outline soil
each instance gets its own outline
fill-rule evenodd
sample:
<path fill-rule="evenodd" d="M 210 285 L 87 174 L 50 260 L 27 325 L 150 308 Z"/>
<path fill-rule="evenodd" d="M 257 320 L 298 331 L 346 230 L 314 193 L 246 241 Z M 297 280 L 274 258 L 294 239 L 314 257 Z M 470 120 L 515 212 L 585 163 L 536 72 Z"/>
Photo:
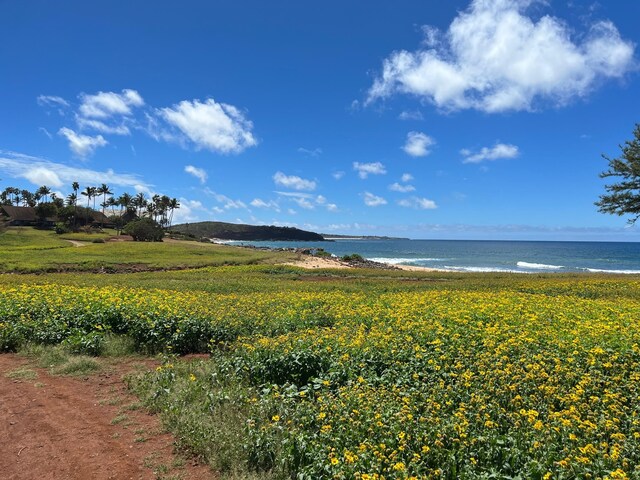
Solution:
<path fill-rule="evenodd" d="M 57 479 L 71 480 L 144 479 L 188 479 L 200 480 L 217 478 L 206 465 L 198 465 L 194 459 L 186 460 L 174 452 L 172 436 L 163 432 L 159 418 L 150 414 L 137 403 L 137 398 L 129 393 L 122 379 L 125 373 L 144 367 L 151 368 L 149 362 L 122 361 L 107 366 L 99 372 L 85 377 L 53 376 L 45 369 L 32 367 L 27 359 L 13 354 L 0 354 L 0 477 L 6 480 Z"/>

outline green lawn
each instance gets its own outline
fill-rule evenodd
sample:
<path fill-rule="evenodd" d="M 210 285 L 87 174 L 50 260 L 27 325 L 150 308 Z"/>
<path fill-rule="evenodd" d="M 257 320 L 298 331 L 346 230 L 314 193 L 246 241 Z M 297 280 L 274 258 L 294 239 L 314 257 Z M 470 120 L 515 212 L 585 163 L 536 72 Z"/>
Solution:
<path fill-rule="evenodd" d="M 92 235 L 84 234 L 70 234 L 59 236 L 51 231 L 39 230 L 27 227 L 9 228 L 0 235 L 0 272 L 11 273 L 78 272 L 128 272 L 235 264 L 273 263 L 288 258 L 285 254 L 194 242 L 167 241 L 158 243 L 123 242 L 89 243 L 81 247 L 73 245 L 69 240 L 85 241 L 108 236 L 108 233 Z"/>

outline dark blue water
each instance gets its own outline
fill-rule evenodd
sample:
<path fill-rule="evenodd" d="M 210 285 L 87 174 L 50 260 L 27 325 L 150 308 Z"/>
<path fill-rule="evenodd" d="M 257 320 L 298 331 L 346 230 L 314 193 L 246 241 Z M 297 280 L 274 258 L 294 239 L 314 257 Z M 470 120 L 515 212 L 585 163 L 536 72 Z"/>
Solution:
<path fill-rule="evenodd" d="M 532 273 L 539 272 L 594 272 L 640 274 L 640 243 L 605 242 L 472 241 L 416 240 L 338 240 L 331 242 L 236 242 L 259 246 L 280 247 L 322 248 L 336 256 L 357 253 L 366 258 L 384 263 L 412 265 L 453 271 L 502 272 Z"/>

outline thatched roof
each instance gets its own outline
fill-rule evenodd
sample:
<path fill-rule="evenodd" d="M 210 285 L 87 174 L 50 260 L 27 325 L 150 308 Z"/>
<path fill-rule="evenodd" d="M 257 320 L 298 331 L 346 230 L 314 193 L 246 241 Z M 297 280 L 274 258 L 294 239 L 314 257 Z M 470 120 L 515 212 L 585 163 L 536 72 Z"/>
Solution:
<path fill-rule="evenodd" d="M 110 223 L 110 222 L 107 216 L 101 212 L 93 210 L 91 213 L 91 217 L 93 221 L 97 223 L 104 224 Z"/>
<path fill-rule="evenodd" d="M 37 219 L 35 208 L 31 207 L 24 207 L 8 205 L 1 205 L 0 208 L 4 214 L 8 216 L 10 220 L 15 221 L 31 222 L 35 222 Z"/>

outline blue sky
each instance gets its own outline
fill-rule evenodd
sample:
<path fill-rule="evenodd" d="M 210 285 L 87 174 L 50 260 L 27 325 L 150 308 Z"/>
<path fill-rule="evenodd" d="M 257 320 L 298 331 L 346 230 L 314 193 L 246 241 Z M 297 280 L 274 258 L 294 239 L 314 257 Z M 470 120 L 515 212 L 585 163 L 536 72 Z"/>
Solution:
<path fill-rule="evenodd" d="M 640 2 L 499 0 L 364 2 L 235 1 L 207 2 L 99 2 L 0 2 L 0 106 L 0 185 L 34 189 L 44 184 L 65 196 L 76 179 L 83 187 L 107 182 L 117 194 L 140 191 L 178 197 L 183 207 L 175 213 L 177 221 L 213 220 L 294 226 L 328 233 L 392 235 L 425 238 L 608 240 L 640 241 L 640 231 L 621 218 L 599 214 L 593 204 L 604 189 L 598 174 L 607 167 L 600 154 L 616 155 L 640 118 L 640 85 L 638 57 Z"/>

